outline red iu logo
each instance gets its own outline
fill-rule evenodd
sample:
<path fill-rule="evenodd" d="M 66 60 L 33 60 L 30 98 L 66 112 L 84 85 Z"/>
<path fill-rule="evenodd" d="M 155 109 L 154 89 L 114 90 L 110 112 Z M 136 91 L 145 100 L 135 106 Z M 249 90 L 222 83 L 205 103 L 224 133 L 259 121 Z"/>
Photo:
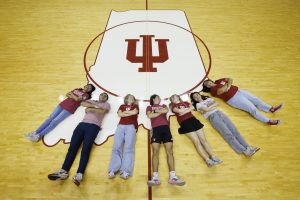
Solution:
<path fill-rule="evenodd" d="M 157 72 L 157 68 L 153 67 L 153 63 L 163 63 L 169 59 L 168 54 L 167 43 L 170 39 L 155 39 L 156 42 L 158 42 L 159 52 L 159 56 L 153 56 L 152 53 L 152 37 L 154 37 L 154 35 L 141 35 L 139 36 L 143 38 L 143 55 L 141 56 L 136 56 L 136 49 L 137 43 L 140 39 L 127 39 L 124 41 L 128 42 L 127 53 L 127 60 L 133 63 L 143 63 L 142 67 L 139 68 L 139 72 Z"/>

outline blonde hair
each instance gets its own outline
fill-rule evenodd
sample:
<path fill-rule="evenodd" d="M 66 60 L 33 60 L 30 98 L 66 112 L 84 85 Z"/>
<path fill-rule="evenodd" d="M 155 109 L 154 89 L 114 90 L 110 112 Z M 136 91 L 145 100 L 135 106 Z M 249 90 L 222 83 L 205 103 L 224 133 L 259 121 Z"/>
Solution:
<path fill-rule="evenodd" d="M 179 101 L 182 102 L 183 102 L 180 96 L 176 94 L 174 94 L 168 99 L 171 101 L 171 105 L 173 103 L 174 97 L 178 97 Z"/>
<path fill-rule="evenodd" d="M 127 94 L 124 98 L 124 104 L 128 105 L 126 104 L 128 104 L 128 99 L 131 95 L 132 96 L 134 100 L 133 104 L 134 104 L 138 105 L 138 101 L 136 100 L 135 96 L 134 96 L 131 94 Z"/>

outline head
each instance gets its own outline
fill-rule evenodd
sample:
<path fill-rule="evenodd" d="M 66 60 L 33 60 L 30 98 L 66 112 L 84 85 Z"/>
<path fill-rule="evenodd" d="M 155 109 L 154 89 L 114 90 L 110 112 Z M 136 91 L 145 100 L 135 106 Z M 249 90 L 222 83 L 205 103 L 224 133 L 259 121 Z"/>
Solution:
<path fill-rule="evenodd" d="M 159 104 L 160 104 L 161 100 L 159 96 L 155 94 L 151 96 L 150 99 L 150 105 Z"/>
<path fill-rule="evenodd" d="M 85 85 L 83 90 L 88 93 L 91 94 L 92 94 L 92 93 L 95 89 L 95 88 L 92 84 L 89 84 Z"/>
<path fill-rule="evenodd" d="M 135 97 L 133 95 L 129 94 L 127 94 L 124 99 L 124 104 L 129 105 L 131 105 L 135 103 L 136 101 Z"/>
<path fill-rule="evenodd" d="M 182 100 L 179 95 L 175 94 L 174 94 L 168 99 L 170 100 L 172 104 L 177 103 L 183 102 L 182 101 Z"/>
<path fill-rule="evenodd" d="M 108 99 L 109 98 L 107 93 L 103 92 L 105 93 L 101 93 L 99 96 L 99 101 L 102 102 L 106 102 Z"/>
<path fill-rule="evenodd" d="M 214 85 L 214 82 L 212 80 L 208 79 L 209 80 L 205 80 L 202 85 L 203 86 L 203 90 L 201 91 L 205 92 L 209 92 L 211 87 L 215 86 Z"/>
<path fill-rule="evenodd" d="M 190 98 L 192 103 L 197 103 L 203 101 L 202 97 L 201 96 L 198 92 L 194 92 L 190 94 Z"/>
<path fill-rule="evenodd" d="M 194 92 L 190 94 L 191 104 L 192 102 L 192 104 L 195 108 L 196 110 L 196 104 L 203 101 L 204 100 L 210 97 L 202 95 L 198 92 Z"/>

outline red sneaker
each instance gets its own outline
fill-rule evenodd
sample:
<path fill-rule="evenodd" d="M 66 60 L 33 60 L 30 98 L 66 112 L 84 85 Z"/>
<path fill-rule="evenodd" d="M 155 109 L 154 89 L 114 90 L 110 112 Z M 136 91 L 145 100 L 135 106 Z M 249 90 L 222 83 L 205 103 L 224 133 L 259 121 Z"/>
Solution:
<path fill-rule="evenodd" d="M 284 104 L 280 104 L 280 105 L 274 107 L 273 105 L 270 109 L 271 114 L 272 113 L 274 113 L 284 107 Z"/>
<path fill-rule="evenodd" d="M 280 120 L 270 120 L 266 123 L 269 125 L 279 125 L 280 124 Z"/>

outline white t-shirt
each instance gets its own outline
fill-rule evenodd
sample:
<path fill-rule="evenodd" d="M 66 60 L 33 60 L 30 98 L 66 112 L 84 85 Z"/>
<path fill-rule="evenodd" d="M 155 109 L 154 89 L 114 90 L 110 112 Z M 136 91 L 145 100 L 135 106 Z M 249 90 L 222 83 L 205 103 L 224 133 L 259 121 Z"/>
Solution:
<path fill-rule="evenodd" d="M 203 101 L 196 104 L 197 111 L 199 108 L 203 108 L 207 109 L 216 102 L 211 98 L 207 98 L 207 99 Z M 204 117 L 207 118 L 212 114 L 217 111 L 219 110 L 216 107 L 214 110 L 207 112 L 206 112 L 199 110 L 200 113 L 203 114 Z"/>

